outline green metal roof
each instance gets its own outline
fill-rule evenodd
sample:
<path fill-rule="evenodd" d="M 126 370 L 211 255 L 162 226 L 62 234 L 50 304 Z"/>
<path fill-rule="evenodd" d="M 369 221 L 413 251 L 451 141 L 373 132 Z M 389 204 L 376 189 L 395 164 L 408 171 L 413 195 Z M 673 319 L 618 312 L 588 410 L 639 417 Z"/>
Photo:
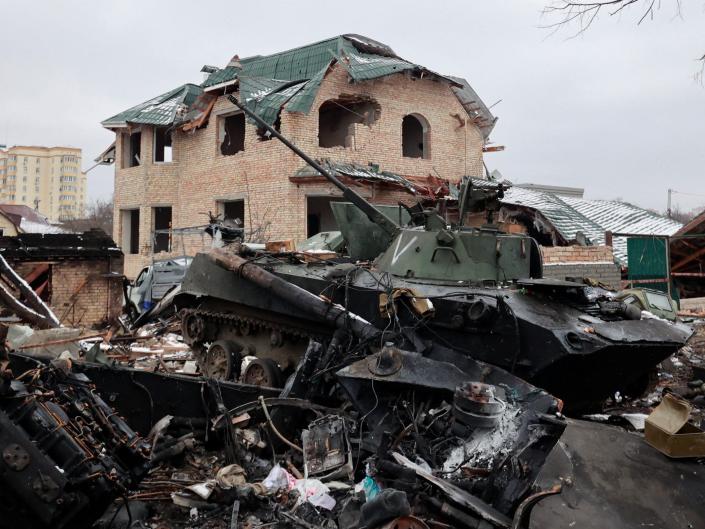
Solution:
<path fill-rule="evenodd" d="M 214 86 L 237 79 L 240 69 L 232 66 L 228 66 L 218 70 L 210 74 L 208 78 L 200 85 L 204 88 L 208 88 Z"/>
<path fill-rule="evenodd" d="M 207 88 L 231 81 L 239 77 L 249 77 L 274 79 L 287 81 L 302 80 L 310 79 L 323 69 L 327 67 L 338 54 L 338 50 L 342 37 L 335 37 L 323 41 L 266 56 L 255 56 L 240 60 L 241 68 L 230 66 L 211 74 L 201 86 Z"/>
<path fill-rule="evenodd" d="M 179 87 L 120 113 L 105 120 L 101 124 L 106 127 L 117 126 L 125 126 L 129 124 L 145 124 L 159 126 L 165 126 L 173 124 L 180 108 L 185 109 L 189 107 L 204 90 L 199 86 L 192 84 L 185 84 Z"/>
<path fill-rule="evenodd" d="M 274 124 L 282 109 L 292 112 L 309 113 L 323 78 L 333 62 L 337 62 L 344 67 L 353 82 L 361 82 L 408 71 L 430 75 L 448 82 L 463 106 L 487 137 L 495 120 L 487 108 L 464 79 L 444 76 L 401 58 L 387 45 L 360 35 L 346 34 L 289 50 L 265 56 L 256 56 L 234 60 L 225 68 L 212 72 L 200 87 L 186 85 L 130 109 L 103 122 L 104 126 L 113 126 L 128 123 L 142 123 L 160 125 L 172 123 L 179 103 L 190 104 L 200 92 L 196 93 L 188 100 L 192 90 L 212 90 L 238 83 L 242 100 L 270 124 Z"/>

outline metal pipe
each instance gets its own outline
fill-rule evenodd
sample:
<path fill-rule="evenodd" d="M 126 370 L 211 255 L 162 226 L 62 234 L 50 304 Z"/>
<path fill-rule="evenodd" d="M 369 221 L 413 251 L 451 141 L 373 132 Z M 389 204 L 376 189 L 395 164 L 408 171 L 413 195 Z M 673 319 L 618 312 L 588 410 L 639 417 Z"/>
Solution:
<path fill-rule="evenodd" d="M 343 197 L 351 202 L 357 207 L 374 223 L 380 226 L 390 237 L 394 237 L 400 229 L 390 220 L 365 199 L 343 183 L 331 173 L 310 157 L 259 116 L 250 110 L 233 95 L 231 94 L 228 99 L 261 127 L 268 131 L 270 134 L 278 139 L 330 182 L 343 192 Z"/>

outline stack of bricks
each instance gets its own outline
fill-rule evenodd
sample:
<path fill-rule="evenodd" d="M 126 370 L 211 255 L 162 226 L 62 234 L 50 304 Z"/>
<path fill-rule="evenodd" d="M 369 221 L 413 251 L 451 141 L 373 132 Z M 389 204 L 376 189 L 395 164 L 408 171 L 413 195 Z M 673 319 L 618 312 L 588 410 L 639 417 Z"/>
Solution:
<path fill-rule="evenodd" d="M 557 279 L 576 278 L 590 278 L 605 284 L 615 289 L 620 289 L 621 274 L 619 266 L 615 262 L 612 247 L 608 246 L 566 246 L 564 247 L 541 247 L 544 265 L 544 277 Z"/>

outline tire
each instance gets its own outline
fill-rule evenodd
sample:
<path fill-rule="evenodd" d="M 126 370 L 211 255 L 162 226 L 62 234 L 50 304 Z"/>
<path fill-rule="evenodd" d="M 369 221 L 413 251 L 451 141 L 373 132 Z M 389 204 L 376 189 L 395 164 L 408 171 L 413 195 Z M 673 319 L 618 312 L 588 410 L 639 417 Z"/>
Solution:
<path fill-rule="evenodd" d="M 273 360 L 268 358 L 256 358 L 249 363 L 245 370 L 243 377 L 243 383 L 259 386 L 278 388 L 282 387 L 283 383 L 283 374 L 277 363 Z"/>
<path fill-rule="evenodd" d="M 242 347 L 238 344 L 234 342 L 225 340 L 220 340 L 212 343 L 206 352 L 202 361 L 199 366 L 203 375 L 207 377 L 222 380 L 232 380 L 239 378 L 242 359 L 240 353 Z"/>

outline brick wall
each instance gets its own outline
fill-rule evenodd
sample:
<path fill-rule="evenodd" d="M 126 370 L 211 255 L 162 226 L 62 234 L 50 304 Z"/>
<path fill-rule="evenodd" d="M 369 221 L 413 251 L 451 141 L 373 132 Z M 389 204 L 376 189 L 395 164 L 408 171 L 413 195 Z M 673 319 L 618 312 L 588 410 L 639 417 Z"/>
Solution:
<path fill-rule="evenodd" d="M 305 163 L 277 140 L 261 141 L 254 125 L 246 124 L 245 150 L 229 157 L 220 154 L 218 133 L 220 117 L 233 111 L 233 105 L 222 95 L 215 104 L 207 126 L 195 131 L 175 132 L 173 136 L 173 161 L 169 163 L 152 163 L 152 129 L 143 126 L 141 151 L 142 165 L 131 168 L 121 168 L 122 136 L 117 134 L 117 158 L 115 182 L 115 209 L 114 238 L 120 245 L 123 241 L 120 209 L 140 208 L 140 253 L 135 255 L 125 254 L 125 275 L 133 278 L 150 259 L 153 206 L 172 206 L 174 228 L 205 224 L 207 218 L 203 212 L 218 211 L 218 201 L 245 199 L 245 224 L 271 223 L 269 235 L 272 239 L 304 240 L 306 236 L 306 196 L 325 194 L 339 197 L 339 192 L 328 183 L 294 183 L 289 179 Z M 412 177 L 436 175 L 456 181 L 464 175 L 483 176 L 482 149 L 484 140 L 478 128 L 469 122 L 463 127 L 454 115 L 467 116 L 448 84 L 427 78 L 416 79 L 400 74 L 362 83 L 351 84 L 344 69 L 337 66 L 325 77 L 309 115 L 281 112 L 281 132 L 313 157 L 363 165 L 378 164 L 380 169 Z M 342 94 L 372 96 L 381 107 L 379 119 L 370 126 L 356 125 L 353 147 L 318 147 L 318 109 L 326 100 L 338 98 Z M 430 159 L 402 157 L 401 129 L 403 116 L 412 113 L 422 114 L 430 126 Z M 400 199 L 412 204 L 415 200 L 413 196 L 401 191 L 373 187 L 368 191 L 373 201 L 382 204 L 395 204 Z M 195 246 L 188 248 L 188 254 L 195 250 Z"/>
<path fill-rule="evenodd" d="M 619 266 L 615 263 L 612 248 L 608 246 L 581 246 L 547 247 L 541 247 L 544 264 L 544 277 L 560 279 L 587 277 L 601 282 L 615 289 L 619 289 L 621 277 Z"/>
<path fill-rule="evenodd" d="M 76 260 L 57 261 L 51 264 L 51 295 L 49 306 L 63 325 L 70 326 L 90 327 L 99 326 L 118 317 L 121 313 L 123 304 L 122 281 L 119 277 L 106 278 L 101 276 L 111 271 L 121 272 L 122 264 L 121 259 L 112 259 L 112 263 L 106 259 Z M 20 263 L 10 263 L 19 275 L 25 276 L 34 269 L 37 263 L 24 262 Z"/>

